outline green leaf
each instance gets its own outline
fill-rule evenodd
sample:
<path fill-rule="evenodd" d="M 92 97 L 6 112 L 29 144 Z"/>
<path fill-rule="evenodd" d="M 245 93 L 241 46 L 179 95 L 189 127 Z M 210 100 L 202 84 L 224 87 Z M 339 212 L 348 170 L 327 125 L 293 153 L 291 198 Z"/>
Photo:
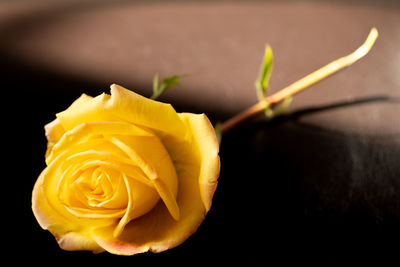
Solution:
<path fill-rule="evenodd" d="M 156 74 L 153 79 L 153 94 L 150 98 L 154 100 L 158 98 L 160 96 L 166 91 L 172 87 L 178 84 L 179 80 L 183 77 L 188 76 L 186 75 L 179 75 L 181 76 L 176 75 L 164 78 L 159 86 L 159 79 L 157 74 Z"/>
<path fill-rule="evenodd" d="M 289 107 L 293 100 L 293 98 L 294 97 L 290 96 L 286 98 L 285 98 L 281 104 L 280 105 L 275 112 L 275 115 L 273 116 L 279 116 L 286 112 L 286 111 Z"/>
<path fill-rule="evenodd" d="M 217 122 L 214 128 L 215 130 L 216 135 L 218 142 L 219 146 L 221 144 L 222 138 L 221 123 L 219 122 Z"/>
<path fill-rule="evenodd" d="M 259 76 L 255 83 L 255 86 L 257 90 L 257 95 L 260 101 L 264 98 L 269 86 L 269 81 L 271 74 L 273 66 L 273 53 L 271 47 L 268 45 L 266 45 L 265 50 L 264 58 L 262 63 L 261 66 Z"/>
<path fill-rule="evenodd" d="M 158 74 L 155 74 L 153 80 L 153 96 L 154 94 L 154 93 L 158 91 L 158 81 L 159 77 L 158 79 Z"/>
<path fill-rule="evenodd" d="M 269 108 L 266 108 L 264 112 L 268 120 L 272 119 L 276 115 L 271 107 L 267 107 Z"/>

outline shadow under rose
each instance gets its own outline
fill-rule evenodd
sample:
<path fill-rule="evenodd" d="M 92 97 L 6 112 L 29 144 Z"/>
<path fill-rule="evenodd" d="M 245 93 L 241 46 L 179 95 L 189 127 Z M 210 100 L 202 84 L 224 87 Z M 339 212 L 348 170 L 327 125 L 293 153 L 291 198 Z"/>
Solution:
<path fill-rule="evenodd" d="M 321 260 L 325 263 L 342 259 L 367 262 L 373 259 L 387 260 L 393 258 L 395 249 L 391 244 L 400 236 L 400 232 L 397 226 L 400 221 L 400 169 L 398 164 L 400 157 L 400 133 L 383 136 L 372 136 L 339 132 L 301 123 L 297 119 L 303 115 L 349 105 L 353 105 L 383 101 L 388 103 L 399 101 L 388 97 L 374 97 L 309 109 L 295 112 L 291 115 L 268 122 L 255 123 L 239 128 L 224 136 L 221 149 L 222 169 L 219 187 L 215 199 L 215 211 L 222 219 L 220 231 L 225 235 L 233 255 L 246 255 L 247 259 L 260 263 L 279 258 L 283 261 L 296 262 Z"/>

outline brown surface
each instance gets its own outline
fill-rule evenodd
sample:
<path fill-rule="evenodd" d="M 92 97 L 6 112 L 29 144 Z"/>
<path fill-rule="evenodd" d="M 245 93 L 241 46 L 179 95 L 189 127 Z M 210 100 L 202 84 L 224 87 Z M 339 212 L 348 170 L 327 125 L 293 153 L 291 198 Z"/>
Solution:
<path fill-rule="evenodd" d="M 213 3 L 205 2 L 183 3 L 179 2 L 150 4 L 139 2 L 121 2 L 97 4 L 92 1 L 81 2 L 69 1 L 50 5 L 46 2 L 39 2 L 33 5 L 8 3 L 0 4 L 3 30 L 2 46 L 6 53 L 25 62 L 45 69 L 96 82 L 104 86 L 97 91 L 106 91 L 109 84 L 118 83 L 149 96 L 153 74 L 158 73 L 162 76 L 185 73 L 194 74 L 182 80 L 181 85 L 165 94 L 162 99 L 206 114 L 223 114 L 224 119 L 255 103 L 256 99 L 253 85 L 262 57 L 264 44 L 269 43 L 273 48 L 275 56 L 275 66 L 271 80 L 272 91 L 278 90 L 336 58 L 350 53 L 364 41 L 371 27 L 376 26 L 381 34 L 376 45 L 368 56 L 350 68 L 326 80 L 295 98 L 292 110 L 316 105 L 321 106 L 336 103 L 378 98 L 377 100 L 359 105 L 353 105 L 308 116 L 302 120 L 336 130 L 354 133 L 371 133 L 399 134 L 400 129 L 400 105 L 383 99 L 390 97 L 400 97 L 400 59 L 399 55 L 400 33 L 400 5 L 371 2 L 338 3 L 313 1 L 301 2 L 231 2 Z M 76 88 L 78 93 L 86 88 Z"/>
<path fill-rule="evenodd" d="M 398 99 L 400 95 L 400 9 L 398 1 L 320 1 L 220 2 L 202 1 L 187 3 L 180 2 L 110 1 L 75 1 L 16 1 L 0 2 L 0 64 L 2 100 L 7 109 L 3 114 L 2 129 L 8 136 L 2 140 L 6 147 L 6 161 L 3 165 L 3 186 L 7 200 L 3 205 L 7 249 L 17 254 L 13 261 L 30 252 L 32 261 L 82 265 L 86 262 L 98 266 L 188 266 L 195 262 L 202 266 L 267 266 L 270 261 L 289 262 L 291 267 L 315 261 L 320 266 L 351 261 L 356 266 L 375 258 L 380 266 L 391 259 L 398 261 L 398 241 L 400 237 L 400 109 Z M 30 200 L 33 184 L 45 165 L 43 156 L 46 148 L 43 125 L 54 118 L 54 114 L 65 108 L 83 92 L 95 95 L 108 90 L 109 83 L 117 83 L 150 96 L 153 74 L 158 72 L 163 76 L 182 73 L 193 73 L 177 87 L 167 92 L 161 99 L 170 102 L 180 111 L 206 112 L 212 121 L 229 117 L 257 101 L 253 87 L 266 41 L 272 45 L 276 58 L 271 84 L 273 92 L 332 60 L 351 52 L 362 43 L 373 25 L 379 29 L 380 36 L 372 52 L 356 64 L 295 97 L 291 115 L 268 122 L 250 123 L 224 135 L 221 147 L 221 174 L 211 210 L 197 232 L 182 245 L 166 253 L 128 257 L 61 251 L 52 237 L 40 228 L 31 213 Z"/>

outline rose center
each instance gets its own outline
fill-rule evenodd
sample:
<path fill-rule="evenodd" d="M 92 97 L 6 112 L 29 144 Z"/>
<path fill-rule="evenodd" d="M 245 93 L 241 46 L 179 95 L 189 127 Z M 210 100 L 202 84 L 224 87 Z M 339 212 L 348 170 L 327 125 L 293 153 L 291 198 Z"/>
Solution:
<path fill-rule="evenodd" d="M 115 189 L 111 183 L 109 175 L 100 169 L 96 168 L 93 170 L 87 170 L 83 172 L 79 178 L 74 181 L 74 183 L 77 189 L 85 198 L 85 205 L 86 203 L 91 207 L 98 207 L 102 205 L 102 203 L 110 199 L 115 191 Z"/>

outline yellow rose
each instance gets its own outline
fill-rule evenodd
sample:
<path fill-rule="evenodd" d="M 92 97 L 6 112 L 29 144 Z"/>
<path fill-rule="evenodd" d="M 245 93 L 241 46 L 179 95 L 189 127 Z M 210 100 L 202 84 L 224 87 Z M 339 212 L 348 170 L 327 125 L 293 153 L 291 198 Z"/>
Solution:
<path fill-rule="evenodd" d="M 68 250 L 90 250 L 94 252 L 108 251 L 115 254 L 130 255 L 147 251 L 160 252 L 178 245 L 195 232 L 210 208 L 213 195 L 216 188 L 220 167 L 218 142 L 212 125 L 204 114 L 177 113 L 172 106 L 145 98 L 117 85 L 111 85 L 111 95 L 103 94 L 93 98 L 83 94 L 66 110 L 57 114 L 54 121 L 45 126 L 48 148 L 46 154 L 46 167 L 40 175 L 34 187 L 32 195 L 32 208 L 35 216 L 41 227 L 50 231 L 56 238 L 61 248 Z"/>

